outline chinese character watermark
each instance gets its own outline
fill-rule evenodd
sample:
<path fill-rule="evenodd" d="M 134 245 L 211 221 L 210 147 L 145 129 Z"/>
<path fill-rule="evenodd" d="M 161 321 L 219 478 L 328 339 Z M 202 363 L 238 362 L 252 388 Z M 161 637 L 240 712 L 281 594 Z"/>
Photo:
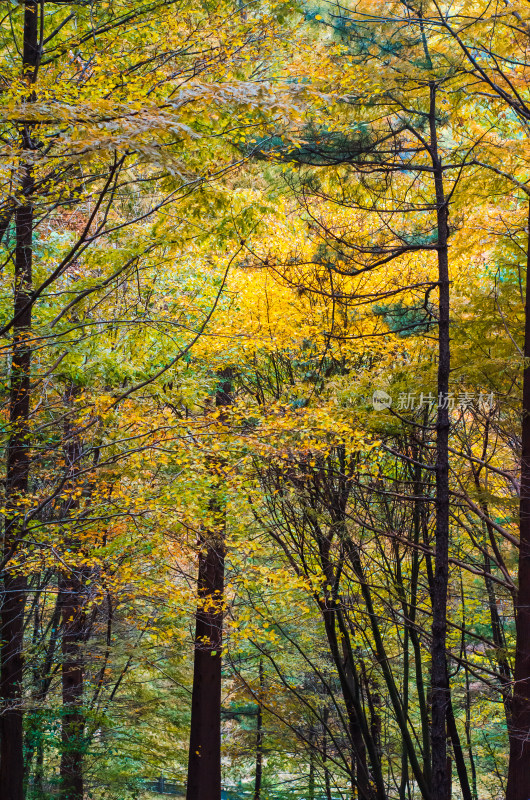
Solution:
<path fill-rule="evenodd" d="M 403 412 L 437 407 L 451 411 L 456 409 L 460 411 L 468 411 L 476 408 L 485 413 L 492 411 L 495 405 L 494 392 L 488 393 L 484 392 L 476 393 L 464 391 L 457 394 L 453 392 L 435 394 L 428 392 L 411 391 L 399 393 L 395 407 L 398 412 Z M 379 411 L 392 407 L 393 397 L 384 390 L 374 390 L 372 397 L 372 404 L 374 409 Z"/>

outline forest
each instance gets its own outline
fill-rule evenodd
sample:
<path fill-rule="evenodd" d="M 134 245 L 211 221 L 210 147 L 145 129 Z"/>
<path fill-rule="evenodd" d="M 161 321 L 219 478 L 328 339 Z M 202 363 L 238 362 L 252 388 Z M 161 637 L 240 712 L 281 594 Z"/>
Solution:
<path fill-rule="evenodd" d="M 0 800 L 327 800 L 530 800 L 530 4 L 522 0 L 0 0 L 0 517 Z"/>

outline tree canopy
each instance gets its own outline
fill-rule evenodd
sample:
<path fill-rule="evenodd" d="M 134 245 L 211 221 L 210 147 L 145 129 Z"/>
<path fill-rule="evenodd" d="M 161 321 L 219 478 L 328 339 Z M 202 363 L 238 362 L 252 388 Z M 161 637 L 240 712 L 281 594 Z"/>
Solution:
<path fill-rule="evenodd" d="M 529 800 L 530 781 L 530 75 L 528 2 L 408 0 L 329 3 L 157 0 L 7 0 L 0 6 L 0 376 L 2 477 L 0 577 L 0 800 L 150 800 L 168 793 L 192 800 Z"/>

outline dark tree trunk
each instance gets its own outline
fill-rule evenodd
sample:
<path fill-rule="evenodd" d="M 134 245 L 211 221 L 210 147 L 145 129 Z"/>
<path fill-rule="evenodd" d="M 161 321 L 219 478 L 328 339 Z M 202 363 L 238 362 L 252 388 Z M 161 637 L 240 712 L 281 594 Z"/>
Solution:
<path fill-rule="evenodd" d="M 472 746 L 471 731 L 471 703 L 469 681 L 469 670 L 467 662 L 464 667 L 465 673 L 465 684 L 466 688 L 465 703 L 465 726 L 466 740 L 468 752 L 468 757 L 471 769 L 472 787 L 472 796 L 473 800 L 478 800 L 477 779 L 476 769 Z"/>
<path fill-rule="evenodd" d="M 530 201 L 529 203 L 529 238 L 527 258 L 525 309 L 525 326 L 523 387 L 522 442 L 520 496 L 520 544 L 518 574 L 518 589 L 516 605 L 516 648 L 514 670 L 514 688 L 511 709 L 511 727 L 509 768 L 506 800 L 528 800 L 530 796 Z"/>
<path fill-rule="evenodd" d="M 73 567 L 61 574 L 59 580 L 59 600 L 62 628 L 61 644 L 62 650 L 61 678 L 62 682 L 62 705 L 60 784 L 60 800 L 83 800 L 84 783 L 83 776 L 83 763 L 85 743 L 84 682 L 84 669 L 83 646 L 86 640 L 87 621 L 86 614 L 86 583 L 88 575 L 87 567 Z M 67 414 L 65 418 L 64 437 L 65 467 L 67 471 L 64 489 L 70 496 L 66 498 L 62 512 L 66 525 L 79 506 L 76 490 L 82 452 L 80 437 L 71 415 Z M 64 397 L 67 408 L 71 408 L 79 389 L 71 383 Z M 80 546 L 72 534 L 67 544 L 72 552 L 77 552 Z M 75 519 L 70 520 L 75 526 Z"/>
<path fill-rule="evenodd" d="M 469 780 L 464 754 L 459 735 L 454 714 L 453 705 L 450 696 L 447 706 L 447 729 L 451 742 L 460 785 L 462 800 L 473 800 L 473 797 Z M 451 759 L 448 759 L 448 780 L 451 780 Z"/>
<path fill-rule="evenodd" d="M 314 730 L 312 726 L 311 726 L 309 734 L 309 741 L 311 746 L 309 756 L 309 765 L 308 788 L 308 800 L 314 800 L 315 796 L 315 769 L 314 765 L 315 759 L 315 753 L 313 745 L 314 737 Z"/>
<path fill-rule="evenodd" d="M 428 798 L 430 795 L 425 776 L 422 772 L 415 750 L 408 726 L 408 722 L 403 712 L 402 701 L 389 664 L 389 658 L 385 648 L 382 634 L 377 616 L 375 612 L 370 588 L 365 577 L 358 547 L 350 540 L 346 545 L 349 558 L 359 580 L 359 584 L 366 608 L 370 619 L 375 647 L 382 672 L 396 716 L 403 742 L 407 749 L 410 766 L 423 798 Z M 386 797 L 383 790 L 382 797 Z"/>
<path fill-rule="evenodd" d="M 352 780 L 356 787 L 360 800 L 384 800 L 385 795 L 378 755 L 370 734 L 368 722 L 363 712 L 360 696 L 359 682 L 348 641 L 345 625 L 341 627 L 343 649 L 341 653 L 336 627 L 336 622 L 341 613 L 332 597 L 326 600 L 320 603 L 323 620 L 331 655 L 337 669 L 348 718 L 350 742 L 353 753 Z M 372 769 L 377 778 L 375 792 L 371 784 L 367 760 L 367 748 Z"/>
<path fill-rule="evenodd" d="M 71 573 L 61 577 L 59 586 L 62 622 L 62 724 L 61 733 L 60 794 L 61 800 L 83 800 L 83 764 L 85 721 L 83 705 L 84 670 L 82 648 L 85 636 L 86 618 L 84 610 L 84 577 Z"/>
<path fill-rule="evenodd" d="M 29 482 L 30 458 L 30 384 L 31 346 L 29 341 L 32 311 L 30 301 L 32 281 L 33 209 L 31 197 L 34 183 L 30 165 L 23 164 L 21 171 L 21 199 L 15 215 L 16 241 L 15 252 L 14 301 L 14 319 L 9 414 L 11 427 L 7 450 L 6 505 L 3 551 L 4 562 L 8 563 L 16 551 L 24 534 L 24 504 Z M 0 800 L 24 800 L 24 768 L 22 686 L 24 664 L 23 655 L 23 635 L 26 592 L 26 578 L 7 566 L 3 576 L 3 600 L 1 612 L 0 691 L 2 706 L 0 717 Z M 38 5 L 36 0 L 26 0 L 23 35 L 23 76 L 30 86 L 34 82 L 38 65 Z M 29 150 L 33 148 L 29 126 L 22 130 L 22 149 Z M 27 99 L 35 99 L 32 93 Z"/>
<path fill-rule="evenodd" d="M 196 623 L 189 754 L 188 759 L 187 800 L 221 800 L 221 683 L 225 540 L 224 536 L 225 514 L 224 503 L 219 500 L 219 475 L 222 466 L 218 461 L 213 470 L 217 475 L 214 490 L 215 496 L 211 504 L 215 523 L 213 529 L 201 535 L 198 569 L 198 604 L 196 614 Z M 216 406 L 221 408 L 231 404 L 231 370 L 226 370 L 220 376 L 221 380 L 216 395 Z"/>
<path fill-rule="evenodd" d="M 435 559 L 432 589 L 431 701 L 431 714 L 432 796 L 437 800 L 450 800 L 450 786 L 447 768 L 447 735 L 446 724 L 449 695 L 446 656 L 449 529 L 449 463 L 448 459 L 449 427 L 448 399 L 450 367 L 450 294 L 448 260 L 448 209 L 444 189 L 442 165 L 438 153 L 436 123 L 436 87 L 434 83 L 430 87 L 430 144 L 434 175 L 437 212 L 438 242 L 438 274 L 439 302 L 438 339 L 438 407 L 436 427 L 436 504 Z"/>
<path fill-rule="evenodd" d="M 60 619 L 60 612 L 59 599 L 58 597 L 49 623 L 50 635 L 43 664 L 39 667 L 35 666 L 33 676 L 32 704 L 36 710 L 28 722 L 26 719 L 27 729 L 25 740 L 25 774 L 26 788 L 31 782 L 32 788 L 32 796 L 37 800 L 43 800 L 45 796 L 43 785 L 44 777 L 44 748 L 43 741 L 45 733 L 45 720 L 39 712 L 45 703 L 52 680 L 52 669 L 59 637 Z M 37 642 L 39 619 L 38 600 L 35 610 L 35 628 L 34 643 Z M 32 761 L 36 762 L 32 771 Z"/>
<path fill-rule="evenodd" d="M 507 655 L 504 632 L 497 605 L 497 598 L 493 582 L 489 576 L 492 571 L 492 563 L 487 546 L 484 546 L 484 578 L 488 599 L 493 640 L 495 647 L 499 681 L 502 688 L 502 695 L 508 731 L 511 732 L 511 718 L 512 684 L 511 667 Z M 482 524 L 490 543 L 495 542 L 494 532 L 490 522 L 488 502 L 481 500 L 480 505 L 486 519 Z M 483 493 L 477 469 L 473 468 L 474 481 L 479 497 Z"/>
<path fill-rule="evenodd" d="M 0 766 L 0 800 L 23 800 L 24 792 L 23 714 L 22 707 L 23 649 L 23 625 L 26 582 L 24 578 L 11 575 L 7 572 L 4 579 L 4 599 L 1 618 L 2 623 L 1 676 L 2 710 L 0 717 L 1 743 Z"/>
<path fill-rule="evenodd" d="M 414 667 L 421 725 L 421 736 L 423 755 L 422 764 L 426 783 L 430 788 L 431 782 L 431 768 L 432 764 L 430 748 L 430 731 L 428 706 L 424 682 L 424 668 L 416 618 L 418 606 L 418 594 L 420 570 L 419 545 L 427 511 L 425 502 L 422 496 L 425 490 L 422 480 L 422 469 L 420 461 L 423 457 L 422 453 L 424 444 L 422 440 L 413 452 L 418 463 L 413 467 L 414 495 L 417 499 L 414 501 L 413 524 L 414 530 L 413 539 L 414 543 L 413 554 L 413 575 L 407 617 L 408 621 L 407 628 L 414 653 Z M 427 554 L 426 558 L 427 574 L 427 582 L 431 584 L 432 574 L 430 558 Z"/>
<path fill-rule="evenodd" d="M 196 626 L 189 754 L 188 767 L 187 800 L 220 800 L 221 794 L 221 661 L 224 573 L 224 543 L 219 536 L 203 536 L 198 568 L 198 606 L 196 614 Z"/>
<path fill-rule="evenodd" d="M 262 708 L 264 685 L 264 672 L 262 659 L 260 657 L 259 666 L 259 687 L 257 713 L 256 736 L 256 755 L 255 772 L 254 795 L 254 800 L 260 800 L 261 794 L 262 775 L 263 769 L 263 719 Z"/>
<path fill-rule="evenodd" d="M 327 736 L 329 717 L 329 709 L 326 703 L 322 711 L 323 729 L 322 754 L 322 759 L 324 775 L 324 783 L 326 796 L 326 800 L 332 800 L 331 792 L 330 773 L 327 763 L 328 757 Z"/>

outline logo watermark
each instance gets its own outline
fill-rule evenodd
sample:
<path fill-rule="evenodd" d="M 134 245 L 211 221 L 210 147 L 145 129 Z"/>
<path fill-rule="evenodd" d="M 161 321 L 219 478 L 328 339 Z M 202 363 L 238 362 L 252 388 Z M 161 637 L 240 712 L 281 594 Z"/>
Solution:
<path fill-rule="evenodd" d="M 435 407 L 445 408 L 451 411 L 455 409 L 464 411 L 476 408 L 484 412 L 491 412 L 495 406 L 494 393 L 479 392 L 441 393 L 437 395 L 430 392 L 402 392 L 398 394 L 397 402 L 393 403 L 393 397 L 384 390 L 376 389 L 372 396 L 372 404 L 374 409 L 379 411 L 389 408 L 393 405 L 397 412 L 419 410 L 425 408 L 431 409 Z"/>
<path fill-rule="evenodd" d="M 389 394 L 382 390 L 374 390 L 372 397 L 372 402 L 374 410 L 383 410 L 390 407 L 392 403 L 392 398 Z"/>

